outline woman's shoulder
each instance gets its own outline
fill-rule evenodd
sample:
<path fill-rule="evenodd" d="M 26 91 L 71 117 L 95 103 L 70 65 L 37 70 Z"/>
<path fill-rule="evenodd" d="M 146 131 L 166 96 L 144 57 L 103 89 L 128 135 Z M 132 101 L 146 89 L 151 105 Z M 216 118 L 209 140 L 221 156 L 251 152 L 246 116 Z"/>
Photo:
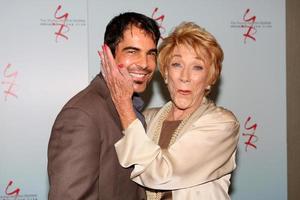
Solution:
<path fill-rule="evenodd" d="M 160 109 L 160 107 L 155 107 L 151 108 L 147 108 L 147 109 L 143 111 L 143 114 L 145 118 L 146 124 L 150 124 L 149 123 L 156 115 Z"/>
<path fill-rule="evenodd" d="M 199 116 L 195 117 L 192 123 L 194 128 L 202 130 L 212 129 L 219 130 L 230 130 L 232 131 L 227 131 L 225 132 L 232 133 L 238 133 L 239 126 L 239 122 L 233 112 L 226 108 L 221 106 L 217 106 L 213 103 L 209 103 L 209 104 L 203 113 L 198 115 Z"/>
<path fill-rule="evenodd" d="M 158 111 L 163 112 L 167 109 L 169 108 L 172 103 L 170 101 L 164 104 L 164 105 L 160 107 L 156 107 L 148 108 L 143 111 L 143 115 L 148 118 L 151 117 L 151 118 L 155 116 L 160 112 Z"/>
<path fill-rule="evenodd" d="M 147 108 L 147 109 L 143 111 L 143 115 L 146 117 L 155 116 L 156 114 L 160 109 L 160 107 L 154 107 L 150 108 Z"/>
<path fill-rule="evenodd" d="M 231 121 L 238 122 L 237 118 L 234 113 L 230 110 L 224 107 L 215 105 L 215 103 L 211 102 L 210 102 L 208 107 L 206 111 L 205 111 L 203 116 L 204 118 L 208 118 L 212 119 L 216 121 Z"/>

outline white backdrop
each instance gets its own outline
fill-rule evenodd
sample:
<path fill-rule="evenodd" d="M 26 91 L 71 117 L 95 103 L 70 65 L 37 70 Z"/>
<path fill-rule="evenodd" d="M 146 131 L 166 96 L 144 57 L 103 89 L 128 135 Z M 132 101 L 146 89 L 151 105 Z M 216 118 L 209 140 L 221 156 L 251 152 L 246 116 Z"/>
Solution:
<path fill-rule="evenodd" d="M 0 124 L 0 200 L 13 199 L 19 193 L 19 199 L 31 200 L 36 199 L 46 199 L 48 187 L 46 169 L 47 162 L 46 157 L 48 141 L 52 124 L 62 105 L 74 94 L 84 87 L 99 71 L 99 60 L 97 51 L 102 44 L 105 27 L 110 19 L 121 12 L 134 11 L 143 13 L 156 19 L 160 25 L 163 37 L 182 21 L 193 21 L 204 27 L 216 37 L 223 48 L 225 55 L 221 80 L 214 95 L 217 104 L 232 110 L 238 118 L 241 124 L 238 158 L 238 167 L 234 174 L 231 195 L 233 200 L 264 200 L 268 199 L 277 200 L 287 199 L 286 123 L 285 38 L 285 0 L 250 1 L 234 0 L 229 1 L 207 0 L 166 1 L 110 0 L 62 1 L 54 0 L 34 1 L 0 0 L 0 22 L 1 26 L 0 39 Z M 166 100 L 161 92 L 158 73 L 145 95 L 148 107 L 163 105 Z"/>
<path fill-rule="evenodd" d="M 55 1 L 51 0 L 43 1 L 0 0 L 0 22 L 1 26 L 0 37 L 0 120 L 1 125 L 0 132 L 0 200 L 6 200 L 15 199 L 18 193 L 18 200 L 43 200 L 47 198 L 48 187 L 47 170 L 47 146 L 52 125 L 56 116 L 63 105 L 68 99 L 88 83 L 88 60 L 87 37 L 87 2 L 79 0 L 70 2 Z"/>

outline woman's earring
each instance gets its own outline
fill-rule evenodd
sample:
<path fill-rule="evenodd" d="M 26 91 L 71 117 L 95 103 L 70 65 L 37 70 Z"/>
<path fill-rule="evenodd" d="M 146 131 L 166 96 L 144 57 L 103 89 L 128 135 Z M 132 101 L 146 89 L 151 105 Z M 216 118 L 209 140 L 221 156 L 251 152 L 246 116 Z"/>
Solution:
<path fill-rule="evenodd" d="M 168 81 L 167 76 L 164 80 L 165 84 L 168 84 Z"/>
<path fill-rule="evenodd" d="M 211 85 L 208 85 L 206 88 L 207 91 L 210 91 L 211 87 Z"/>

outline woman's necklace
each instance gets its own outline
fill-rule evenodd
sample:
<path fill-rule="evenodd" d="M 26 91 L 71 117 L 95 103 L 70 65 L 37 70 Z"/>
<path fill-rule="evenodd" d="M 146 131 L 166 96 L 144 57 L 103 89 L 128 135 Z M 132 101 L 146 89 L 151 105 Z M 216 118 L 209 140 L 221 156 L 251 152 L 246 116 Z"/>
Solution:
<path fill-rule="evenodd" d="M 167 118 L 171 110 L 172 106 L 172 104 L 170 104 L 166 106 L 164 110 L 160 115 L 157 121 L 152 140 L 157 144 L 159 143 L 159 139 L 161 134 L 161 130 L 163 125 L 163 123 Z M 175 130 L 171 137 L 170 141 L 168 145 L 168 149 L 171 145 L 173 145 L 177 139 L 180 132 L 185 125 L 186 123 L 189 119 L 192 113 L 190 113 L 183 119 Z M 159 200 L 162 198 L 162 194 L 164 193 L 160 192 L 146 191 L 147 195 L 147 199 L 152 200 Z"/>
<path fill-rule="evenodd" d="M 171 110 L 172 106 L 172 104 L 170 104 L 166 106 L 164 110 L 160 115 L 157 121 L 152 140 L 157 144 L 158 144 L 161 133 L 161 131 L 163 123 L 167 118 Z M 192 113 L 190 113 L 184 118 L 175 130 L 171 137 L 171 139 L 168 146 L 169 147 L 173 144 L 174 144 L 177 139 L 178 135 L 189 119 Z"/>

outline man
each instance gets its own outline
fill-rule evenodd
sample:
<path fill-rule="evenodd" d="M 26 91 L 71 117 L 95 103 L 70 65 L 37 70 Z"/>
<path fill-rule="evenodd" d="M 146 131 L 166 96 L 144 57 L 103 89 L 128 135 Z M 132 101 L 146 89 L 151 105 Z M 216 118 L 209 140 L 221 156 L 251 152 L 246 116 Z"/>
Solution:
<path fill-rule="evenodd" d="M 73 97 L 63 108 L 59 114 L 53 126 L 48 148 L 48 171 L 50 187 L 49 194 L 49 200 L 99 200 L 120 200 L 145 199 L 145 193 L 143 189 L 130 180 L 130 175 L 131 169 L 125 169 L 120 166 L 115 151 L 114 145 L 122 136 L 120 119 L 114 106 L 108 89 L 101 73 L 90 83 L 88 87 Z M 157 44 L 160 37 L 159 28 L 154 20 L 141 14 L 131 12 L 127 12 L 119 15 L 112 19 L 106 28 L 104 42 L 111 50 L 116 62 L 127 68 L 134 82 L 134 91 L 137 93 L 143 92 L 153 75 L 156 65 Z M 134 94 L 133 101 L 136 106 L 136 112 L 142 122 L 144 120 L 139 111 L 140 103 L 140 98 Z"/>

